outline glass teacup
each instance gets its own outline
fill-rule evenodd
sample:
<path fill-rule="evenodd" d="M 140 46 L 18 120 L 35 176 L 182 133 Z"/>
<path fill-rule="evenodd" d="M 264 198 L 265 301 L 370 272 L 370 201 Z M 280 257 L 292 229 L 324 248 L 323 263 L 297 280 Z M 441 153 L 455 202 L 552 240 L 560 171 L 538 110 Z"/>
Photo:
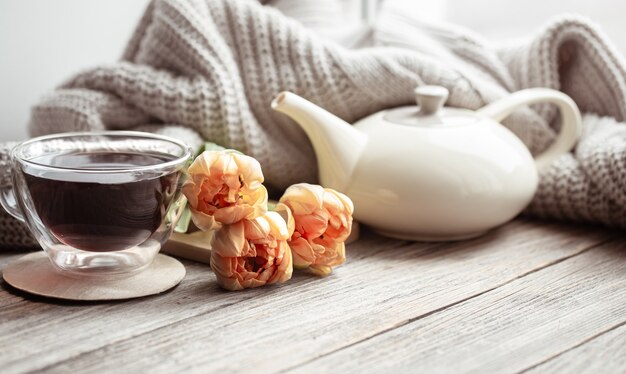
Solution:
<path fill-rule="evenodd" d="M 168 137 L 146 133 L 125 131 L 65 133 L 35 138 L 17 145 L 11 152 L 13 186 L 3 189 L 0 194 L 0 202 L 9 213 L 26 224 L 57 269 L 67 275 L 113 277 L 130 275 L 148 266 L 169 237 L 178 218 L 184 208 L 184 200 L 181 189 L 187 167 L 192 157 L 192 150 L 182 142 Z"/>

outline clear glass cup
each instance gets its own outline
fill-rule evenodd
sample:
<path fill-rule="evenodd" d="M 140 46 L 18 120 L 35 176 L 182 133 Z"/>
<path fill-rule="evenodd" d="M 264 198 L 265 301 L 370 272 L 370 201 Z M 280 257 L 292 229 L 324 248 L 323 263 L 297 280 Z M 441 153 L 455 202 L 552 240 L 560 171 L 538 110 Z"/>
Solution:
<path fill-rule="evenodd" d="M 121 277 L 131 275 L 147 267 L 169 237 L 186 201 L 181 191 L 187 168 L 192 158 L 192 150 L 182 142 L 168 137 L 141 132 L 119 131 L 108 132 L 64 133 L 34 138 L 17 145 L 11 152 L 13 185 L 0 190 L 0 204 L 13 216 L 26 224 L 45 252 L 56 269 L 69 276 Z"/>

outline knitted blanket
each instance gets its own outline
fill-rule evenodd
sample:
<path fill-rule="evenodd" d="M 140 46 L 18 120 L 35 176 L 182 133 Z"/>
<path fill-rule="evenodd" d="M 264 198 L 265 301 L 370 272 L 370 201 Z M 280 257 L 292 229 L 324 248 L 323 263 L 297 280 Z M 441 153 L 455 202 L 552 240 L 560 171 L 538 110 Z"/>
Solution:
<path fill-rule="evenodd" d="M 600 31 L 588 20 L 569 17 L 559 18 L 525 41 L 497 48 L 467 30 L 451 25 L 429 23 L 406 15 L 400 9 L 384 9 L 370 36 L 371 48 L 347 49 L 321 36 L 273 8 L 248 0 L 154 0 L 148 7 L 118 64 L 95 67 L 77 75 L 34 105 L 29 129 L 32 136 L 67 131 L 130 129 L 166 133 L 197 145 L 204 139 L 235 148 L 261 161 L 267 184 L 276 192 L 296 182 L 315 182 L 317 173 L 314 154 L 306 135 L 290 119 L 271 110 L 270 101 L 281 90 L 291 90 L 350 122 L 385 108 L 414 103 L 413 89 L 420 84 L 444 85 L 451 92 L 447 105 L 475 109 L 518 89 L 538 86 L 559 89 L 572 97 L 584 113 L 584 135 L 573 153 L 563 156 L 541 175 L 538 193 L 524 213 L 540 217 L 597 223 L 626 229 L 626 123 L 626 75 L 622 57 Z M 545 149 L 554 139 L 559 123 L 555 108 L 547 104 L 517 111 L 504 122 L 535 153 Z M 0 244 L 25 245 L 32 243 L 24 228 L 3 213 L 0 217 Z M 11 146 L 5 143 L 0 154 L 0 182 L 7 183 L 6 150 Z"/>

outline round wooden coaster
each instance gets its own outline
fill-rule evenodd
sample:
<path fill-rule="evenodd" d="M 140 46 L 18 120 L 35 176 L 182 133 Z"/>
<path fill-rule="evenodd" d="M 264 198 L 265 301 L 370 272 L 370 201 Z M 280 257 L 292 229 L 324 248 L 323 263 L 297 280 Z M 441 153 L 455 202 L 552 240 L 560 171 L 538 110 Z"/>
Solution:
<path fill-rule="evenodd" d="M 18 289 L 32 294 L 60 299 L 88 301 L 99 300 L 117 300 L 134 298 L 161 293 L 179 284 L 186 274 L 184 266 L 177 260 L 168 256 L 158 254 L 150 266 L 137 274 L 126 278 L 109 280 L 86 278 L 77 279 L 64 276 L 55 270 L 44 252 L 36 252 L 22 257 L 9 264 L 3 271 L 3 278 L 9 284 Z"/>

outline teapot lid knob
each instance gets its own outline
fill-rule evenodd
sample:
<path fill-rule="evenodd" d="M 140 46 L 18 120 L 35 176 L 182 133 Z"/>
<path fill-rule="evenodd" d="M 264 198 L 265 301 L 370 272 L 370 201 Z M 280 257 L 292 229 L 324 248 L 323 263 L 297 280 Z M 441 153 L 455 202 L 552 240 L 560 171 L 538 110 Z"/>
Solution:
<path fill-rule="evenodd" d="M 415 89 L 416 100 L 419 107 L 419 115 L 428 116 L 435 114 L 442 108 L 448 98 L 449 92 L 445 87 L 433 85 L 426 85 L 424 86 L 420 86 Z"/>

